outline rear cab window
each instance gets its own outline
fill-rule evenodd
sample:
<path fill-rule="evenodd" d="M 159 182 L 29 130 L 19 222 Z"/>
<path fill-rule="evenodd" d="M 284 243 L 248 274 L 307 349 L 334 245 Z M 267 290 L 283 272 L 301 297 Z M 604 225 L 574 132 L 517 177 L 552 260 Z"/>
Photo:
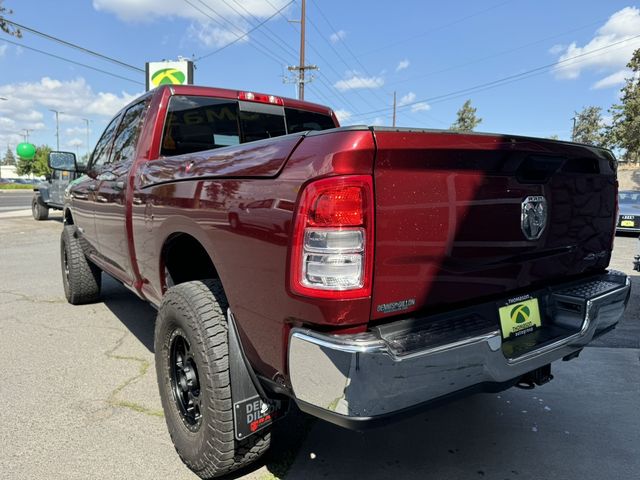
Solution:
<path fill-rule="evenodd" d="M 199 96 L 173 95 L 170 100 L 161 143 L 161 155 L 166 157 L 225 147 L 310 130 L 322 130 L 336 127 L 331 115 L 267 104 L 230 99 Z"/>

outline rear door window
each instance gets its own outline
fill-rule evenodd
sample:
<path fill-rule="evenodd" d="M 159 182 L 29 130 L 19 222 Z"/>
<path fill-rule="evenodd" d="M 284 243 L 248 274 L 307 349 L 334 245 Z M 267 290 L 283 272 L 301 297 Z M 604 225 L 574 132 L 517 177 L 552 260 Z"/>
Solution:
<path fill-rule="evenodd" d="M 167 117 L 165 123 L 161 152 L 164 157 L 189 153 L 240 144 L 238 120 L 238 101 L 192 96 L 172 96 L 170 100 Z"/>
<path fill-rule="evenodd" d="M 130 107 L 125 113 L 118 132 L 115 138 L 111 163 L 119 163 L 133 160 L 135 155 L 139 136 L 142 129 L 143 122 L 150 99 L 147 99 Z"/>
<path fill-rule="evenodd" d="M 90 164 L 92 169 L 96 169 L 101 168 L 103 164 L 107 162 L 110 152 L 112 142 L 116 127 L 118 125 L 121 115 L 117 115 L 109 124 L 98 141 L 91 157 Z"/>

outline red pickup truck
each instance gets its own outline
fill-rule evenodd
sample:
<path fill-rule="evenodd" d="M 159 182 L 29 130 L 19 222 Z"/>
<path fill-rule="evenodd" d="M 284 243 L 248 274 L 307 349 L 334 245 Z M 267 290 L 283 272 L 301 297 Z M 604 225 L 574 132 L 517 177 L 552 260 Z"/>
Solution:
<path fill-rule="evenodd" d="M 624 312 L 631 291 L 628 277 L 608 269 L 617 219 L 616 160 L 607 150 L 571 143 L 513 136 L 357 126 L 340 128 L 329 107 L 250 92 L 187 86 L 154 89 L 124 108 L 108 125 L 83 172 L 66 190 L 61 251 L 64 291 L 72 305 L 99 299 L 102 272 L 108 273 L 159 310 L 155 328 L 156 371 L 167 424 L 179 456 L 203 479 L 224 474 L 255 460 L 269 447 L 271 425 L 293 400 L 305 412 L 346 427 L 361 428 L 460 394 L 520 386 L 531 388 L 551 380 L 550 362 L 574 358 L 590 340 L 614 327 Z M 52 152 L 51 168 L 79 171 L 73 153 Z"/>

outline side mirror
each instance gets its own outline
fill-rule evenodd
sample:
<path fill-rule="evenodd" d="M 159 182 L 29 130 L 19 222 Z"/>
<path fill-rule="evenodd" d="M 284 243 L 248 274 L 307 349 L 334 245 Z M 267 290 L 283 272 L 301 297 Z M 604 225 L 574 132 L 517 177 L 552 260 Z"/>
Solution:
<path fill-rule="evenodd" d="M 52 178 L 51 174 L 47 173 L 43 176 L 45 176 L 45 180 L 46 182 L 50 182 Z"/>
<path fill-rule="evenodd" d="M 77 166 L 76 157 L 74 153 L 70 152 L 65 152 L 51 151 L 48 156 L 48 164 L 51 169 L 74 172 L 78 171 Z"/>

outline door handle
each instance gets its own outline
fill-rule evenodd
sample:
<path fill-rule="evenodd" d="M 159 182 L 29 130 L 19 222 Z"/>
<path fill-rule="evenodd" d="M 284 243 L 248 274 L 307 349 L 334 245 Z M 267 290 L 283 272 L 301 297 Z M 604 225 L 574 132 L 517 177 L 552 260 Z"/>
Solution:
<path fill-rule="evenodd" d="M 96 191 L 96 185 L 95 183 L 93 184 L 89 184 L 87 188 L 88 190 L 94 192 L 92 191 Z"/>

